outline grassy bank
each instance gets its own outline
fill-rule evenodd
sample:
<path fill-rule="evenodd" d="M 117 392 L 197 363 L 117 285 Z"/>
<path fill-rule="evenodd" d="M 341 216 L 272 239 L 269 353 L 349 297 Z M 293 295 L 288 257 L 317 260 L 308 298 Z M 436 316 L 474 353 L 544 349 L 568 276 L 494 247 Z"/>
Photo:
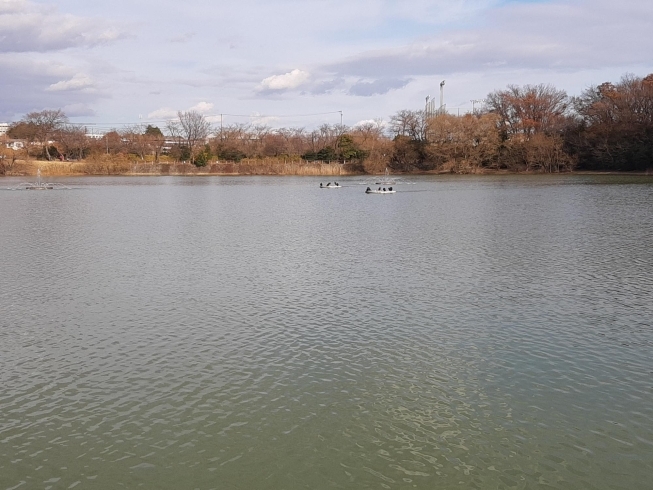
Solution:
<path fill-rule="evenodd" d="M 232 162 L 217 162 L 200 167 L 187 163 L 165 162 L 159 163 L 136 161 L 114 156 L 102 158 L 97 158 L 80 161 L 70 162 L 34 160 L 17 160 L 8 164 L 0 162 L 0 176 L 35 176 L 40 168 L 42 177 L 69 176 L 81 176 L 122 175 L 126 176 L 149 175 L 153 176 L 168 175 L 272 175 L 305 176 L 341 176 L 366 174 L 359 167 L 348 164 L 296 161 L 245 159 L 238 163 Z M 500 174 L 535 174 L 543 172 L 534 171 L 518 172 L 505 169 L 491 169 L 483 167 L 469 167 L 458 165 L 454 167 L 445 166 L 441 169 L 413 173 L 430 175 L 441 174 L 495 175 Z M 586 174 L 608 174 L 653 175 L 653 171 L 639 172 L 572 171 L 563 173 Z M 382 174 L 382 172 L 374 172 L 371 174 Z"/>
<path fill-rule="evenodd" d="M 33 176 L 40 168 L 42 176 L 116 175 L 295 175 L 318 176 L 340 176 L 361 174 L 349 164 L 313 162 L 245 159 L 238 163 L 230 162 L 214 162 L 200 168 L 188 163 L 151 163 L 130 160 L 126 158 L 109 157 L 105 158 L 100 157 L 92 159 L 72 162 L 29 160 L 18 160 L 9 165 L 5 164 L 0 175 L 15 176 Z"/>

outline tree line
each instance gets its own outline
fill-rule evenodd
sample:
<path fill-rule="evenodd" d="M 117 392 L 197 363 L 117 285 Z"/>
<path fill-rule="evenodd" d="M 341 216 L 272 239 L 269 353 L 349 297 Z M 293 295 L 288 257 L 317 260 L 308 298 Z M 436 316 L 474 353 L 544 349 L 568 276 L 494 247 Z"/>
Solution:
<path fill-rule="evenodd" d="M 607 83 L 585 89 L 579 97 L 573 97 L 551 85 L 508 86 L 506 90 L 497 90 L 487 95 L 485 109 L 477 113 L 458 116 L 443 114 L 425 118 L 424 111 L 400 111 L 391 118 L 393 150 L 390 166 L 401 171 L 422 170 L 448 170 L 454 172 L 466 172 L 484 168 L 524 171 L 556 172 L 574 170 L 627 171 L 643 171 L 653 168 L 653 73 L 643 78 L 627 74 L 617 84 Z"/>
<path fill-rule="evenodd" d="M 377 120 L 351 127 L 325 124 L 316 129 L 294 128 L 273 129 L 265 125 L 234 124 L 216 128 L 200 113 L 193 111 L 181 112 L 162 129 L 155 126 L 135 126 L 109 132 L 98 139 L 87 138 L 85 128 L 70 124 L 62 110 L 29 113 L 9 129 L 8 136 L 38 143 L 27 147 L 34 157 L 49 159 L 83 159 L 94 153 L 126 154 L 138 159 L 185 161 L 200 166 L 216 160 L 239 162 L 244 159 L 268 158 L 347 163 L 355 171 L 377 173 L 388 167 L 398 172 L 432 171 L 466 173 L 488 170 L 559 172 L 574 170 L 641 171 L 653 168 L 653 74 L 644 77 L 625 75 L 617 84 L 608 82 L 584 90 L 580 96 L 573 97 L 549 84 L 511 86 L 488 93 L 484 110 L 461 116 L 446 114 L 429 115 L 424 111 L 402 110 L 391 116 L 388 126 Z"/>

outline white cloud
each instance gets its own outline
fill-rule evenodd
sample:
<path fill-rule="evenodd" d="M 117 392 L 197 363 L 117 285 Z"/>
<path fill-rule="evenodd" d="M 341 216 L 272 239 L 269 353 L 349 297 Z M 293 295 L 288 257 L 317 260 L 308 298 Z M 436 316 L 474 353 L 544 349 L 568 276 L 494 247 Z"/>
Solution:
<path fill-rule="evenodd" d="M 63 112 L 69 117 L 78 117 L 83 116 L 87 117 L 96 115 L 95 111 L 86 104 L 82 103 L 73 103 L 75 104 L 70 104 L 63 107 Z"/>
<path fill-rule="evenodd" d="M 173 119 L 173 118 L 177 117 L 177 111 L 167 107 L 164 107 L 149 113 L 147 116 L 148 119 L 161 120 Z"/>
<path fill-rule="evenodd" d="M 207 122 L 214 124 L 220 123 L 221 121 L 221 117 L 218 113 L 218 115 L 206 115 L 205 118 Z"/>
<path fill-rule="evenodd" d="M 166 120 L 173 119 L 177 118 L 178 114 L 178 110 L 173 109 L 169 107 L 163 107 L 149 113 L 146 118 L 156 120 Z M 200 113 L 205 114 L 213 109 L 214 105 L 215 104 L 203 101 L 187 109 L 189 111 L 196 111 Z M 207 119 L 213 120 L 216 117 L 219 122 L 219 116 L 213 116 L 212 116 Z"/>
<path fill-rule="evenodd" d="M 196 105 L 189 108 L 189 111 L 195 111 L 201 113 L 205 113 L 209 112 L 213 109 L 214 105 L 215 104 L 203 101 L 196 104 Z"/>
<path fill-rule="evenodd" d="M 364 119 L 366 120 L 361 120 L 354 124 L 353 127 L 370 126 L 377 127 L 381 129 L 387 127 L 388 123 L 382 119 Z"/>
<path fill-rule="evenodd" d="M 335 90 L 343 87 L 345 83 L 344 78 L 340 77 L 333 79 L 321 80 L 313 84 L 313 85 L 310 89 L 310 93 L 314 95 L 321 95 L 333 92 Z"/>
<path fill-rule="evenodd" d="M 311 76 L 308 72 L 297 69 L 293 69 L 292 71 L 284 74 L 271 76 L 262 80 L 261 85 L 265 90 L 274 91 L 278 91 L 292 89 L 296 88 L 307 82 Z"/>
<path fill-rule="evenodd" d="M 68 80 L 59 81 L 50 85 L 46 90 L 51 92 L 81 90 L 90 91 L 94 89 L 94 83 L 89 76 L 81 73 L 78 73 Z"/>
<path fill-rule="evenodd" d="M 256 114 L 250 115 L 250 120 L 251 124 L 259 126 L 266 126 L 279 121 L 281 118 L 274 116 L 268 116 Z"/>
<path fill-rule="evenodd" d="M 441 32 L 432 37 L 385 49 L 369 50 L 323 67 L 328 73 L 344 76 L 380 78 L 393 74 L 397 77 L 441 75 L 449 73 L 484 72 L 491 70 L 548 70 L 552 73 L 650 62 L 653 45 L 653 37 L 649 33 L 653 17 L 653 7 L 645 2 L 622 0 L 620 9 L 610 0 L 582 0 L 568 3 L 559 1 L 518 4 L 510 3 L 487 13 L 488 22 L 484 25 Z"/>
<path fill-rule="evenodd" d="M 349 92 L 350 95 L 363 96 L 367 97 L 375 95 L 381 95 L 385 94 L 391 90 L 399 89 L 404 87 L 412 80 L 408 79 L 382 78 L 370 82 L 366 81 L 359 81 L 350 87 Z"/>
<path fill-rule="evenodd" d="M 74 68 L 64 63 L 55 60 L 48 56 L 41 60 L 33 58 L 40 58 L 21 54 L 0 54 L 0 119 L 8 119 L 27 112 L 61 108 L 75 104 L 90 104 L 104 98 L 107 94 L 92 86 L 79 90 L 47 90 L 52 86 L 75 79 L 75 72 L 80 73 L 79 69 Z"/>
<path fill-rule="evenodd" d="M 36 3 L 26 0 L 0 0 L 0 52 L 8 53 L 15 52 L 44 52 L 76 47 L 90 47 L 110 42 L 125 36 L 124 31 L 116 26 L 110 25 L 106 20 L 59 13 L 55 7 Z"/>
<path fill-rule="evenodd" d="M 24 0 L 3 0 L 0 4 L 0 15 L 19 12 L 25 8 L 24 6 L 27 2 Z"/>
<path fill-rule="evenodd" d="M 191 39 L 195 37 L 195 33 L 191 32 L 176 36 L 169 39 L 170 43 L 186 43 L 190 41 Z"/>

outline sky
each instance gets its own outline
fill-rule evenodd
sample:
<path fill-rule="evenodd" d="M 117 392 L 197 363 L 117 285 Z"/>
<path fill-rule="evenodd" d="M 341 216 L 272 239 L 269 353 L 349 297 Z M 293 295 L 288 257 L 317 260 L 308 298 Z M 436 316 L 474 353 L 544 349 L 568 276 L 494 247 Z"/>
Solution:
<path fill-rule="evenodd" d="M 508 85 L 551 84 L 574 95 L 605 81 L 617 82 L 627 72 L 641 77 L 653 72 L 653 1 L 649 0 L 189 0 L 115 0 L 100 2 L 85 0 L 0 0 L 0 121 L 11 122 L 34 110 L 62 109 L 73 122 L 87 124 L 91 132 L 136 124 L 162 125 L 178 111 L 197 110 L 217 124 L 247 123 L 312 128 L 324 123 L 353 125 L 372 120 L 386 120 L 400 109 L 423 109 L 426 96 L 439 98 L 439 83 L 445 79 L 444 97 L 448 112 L 461 114 L 472 110 L 472 102 Z"/>

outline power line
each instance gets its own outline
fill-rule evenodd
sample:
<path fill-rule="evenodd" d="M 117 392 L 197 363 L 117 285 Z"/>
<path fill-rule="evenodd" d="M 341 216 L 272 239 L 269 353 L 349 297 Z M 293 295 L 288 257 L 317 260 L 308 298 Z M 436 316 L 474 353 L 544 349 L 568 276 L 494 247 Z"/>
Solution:
<path fill-rule="evenodd" d="M 208 114 L 203 115 L 207 118 L 223 116 L 235 117 L 258 118 L 280 118 L 303 117 L 308 117 L 326 115 L 341 114 L 343 111 L 331 111 L 327 112 L 302 114 L 234 114 L 230 113 Z M 175 119 L 174 117 L 169 119 L 149 119 L 139 120 L 139 122 L 103 122 L 97 123 L 87 122 L 69 123 L 70 125 L 77 126 L 100 126 L 104 127 L 117 126 L 140 125 L 155 123 L 165 123 Z"/>
<path fill-rule="evenodd" d="M 226 113 L 209 115 L 207 117 L 217 116 L 221 115 L 225 116 L 238 117 L 263 118 L 266 117 L 280 117 L 278 118 L 287 117 L 308 117 L 322 115 L 338 114 L 342 111 L 332 111 L 330 112 L 317 113 L 307 114 L 297 114 L 275 115 L 267 115 L 263 114 L 257 115 L 230 114 Z"/>

